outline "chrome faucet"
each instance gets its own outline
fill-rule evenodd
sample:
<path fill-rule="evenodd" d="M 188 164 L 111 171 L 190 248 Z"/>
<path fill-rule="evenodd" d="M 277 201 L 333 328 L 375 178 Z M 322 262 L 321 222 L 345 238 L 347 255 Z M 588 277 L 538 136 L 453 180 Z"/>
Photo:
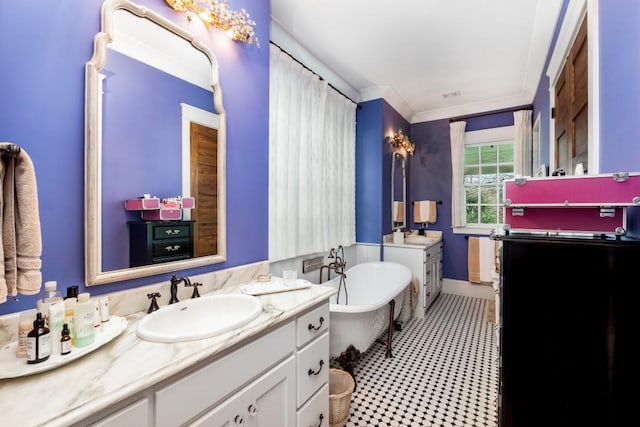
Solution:
<path fill-rule="evenodd" d="M 187 277 L 177 278 L 175 274 L 171 277 L 170 282 L 171 286 L 170 287 L 170 292 L 171 296 L 170 297 L 169 304 L 171 304 L 179 302 L 178 298 L 177 297 L 177 285 L 182 282 L 184 282 L 185 286 L 192 286 L 189 278 Z"/>

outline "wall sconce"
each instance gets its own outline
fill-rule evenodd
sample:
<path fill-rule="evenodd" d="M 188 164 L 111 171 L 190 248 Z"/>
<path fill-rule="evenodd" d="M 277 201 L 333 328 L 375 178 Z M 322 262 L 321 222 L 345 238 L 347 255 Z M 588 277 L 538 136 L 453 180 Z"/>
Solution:
<path fill-rule="evenodd" d="M 403 132 L 401 128 L 391 137 L 389 137 L 389 143 L 396 148 L 402 148 L 412 156 L 415 149 L 415 144 L 411 142 L 407 136 Z"/>
<path fill-rule="evenodd" d="M 259 48 L 259 41 L 254 32 L 255 21 L 251 20 L 248 12 L 244 9 L 237 11 L 231 10 L 228 4 L 228 0 L 165 0 L 168 5 L 177 12 L 191 12 L 198 16 L 206 24 L 224 30 L 232 39 L 249 44 L 256 44 Z"/>

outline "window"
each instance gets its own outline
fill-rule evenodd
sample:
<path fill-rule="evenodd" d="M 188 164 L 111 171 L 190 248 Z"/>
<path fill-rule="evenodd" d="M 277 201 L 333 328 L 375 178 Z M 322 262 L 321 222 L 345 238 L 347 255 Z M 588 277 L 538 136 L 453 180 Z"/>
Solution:
<path fill-rule="evenodd" d="M 464 173 L 463 178 L 465 193 L 465 209 L 467 226 L 495 225 L 503 222 L 503 213 L 501 208 L 503 185 L 503 180 L 514 178 L 514 147 L 513 140 L 492 143 L 465 145 L 464 152 Z"/>
<path fill-rule="evenodd" d="M 514 178 L 515 161 L 514 126 L 503 127 L 469 132 L 464 133 L 464 142 L 461 174 L 462 178 L 463 194 L 459 200 L 464 204 L 463 208 L 464 226 L 455 228 L 455 233 L 487 232 L 503 222 L 503 181 Z"/>

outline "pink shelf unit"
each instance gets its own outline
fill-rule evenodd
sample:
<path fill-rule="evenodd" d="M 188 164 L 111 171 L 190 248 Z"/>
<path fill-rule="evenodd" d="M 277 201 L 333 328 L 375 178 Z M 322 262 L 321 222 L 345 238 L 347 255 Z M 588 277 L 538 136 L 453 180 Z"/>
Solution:
<path fill-rule="evenodd" d="M 640 173 L 615 173 L 617 174 L 578 176 L 512 179 L 504 182 L 504 222 L 506 227 L 513 230 L 532 230 L 626 234 L 627 207 L 640 205 Z"/>
<path fill-rule="evenodd" d="M 142 219 L 147 220 L 182 220 L 182 211 L 185 209 L 191 209 L 195 207 L 195 199 L 192 197 L 184 197 L 178 201 L 180 202 L 166 203 L 158 198 L 155 197 L 151 198 L 147 198 L 129 199 L 125 200 L 125 210 L 136 210 L 141 212 Z"/>

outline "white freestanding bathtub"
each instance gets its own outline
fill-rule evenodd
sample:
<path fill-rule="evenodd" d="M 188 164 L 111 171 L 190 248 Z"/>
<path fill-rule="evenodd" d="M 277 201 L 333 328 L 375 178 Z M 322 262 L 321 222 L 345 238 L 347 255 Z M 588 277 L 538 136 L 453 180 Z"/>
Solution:
<path fill-rule="evenodd" d="M 391 262 L 369 262 L 356 265 L 345 271 L 346 294 L 344 283 L 339 294 L 332 296 L 330 300 L 330 352 L 332 357 L 337 357 L 351 345 L 362 353 L 368 350 L 378 337 L 389 327 L 390 301 L 395 300 L 394 321 L 398 316 L 402 307 L 404 291 L 411 281 L 412 273 L 408 268 L 400 264 Z M 338 289 L 340 282 L 340 275 L 323 284 Z"/>

